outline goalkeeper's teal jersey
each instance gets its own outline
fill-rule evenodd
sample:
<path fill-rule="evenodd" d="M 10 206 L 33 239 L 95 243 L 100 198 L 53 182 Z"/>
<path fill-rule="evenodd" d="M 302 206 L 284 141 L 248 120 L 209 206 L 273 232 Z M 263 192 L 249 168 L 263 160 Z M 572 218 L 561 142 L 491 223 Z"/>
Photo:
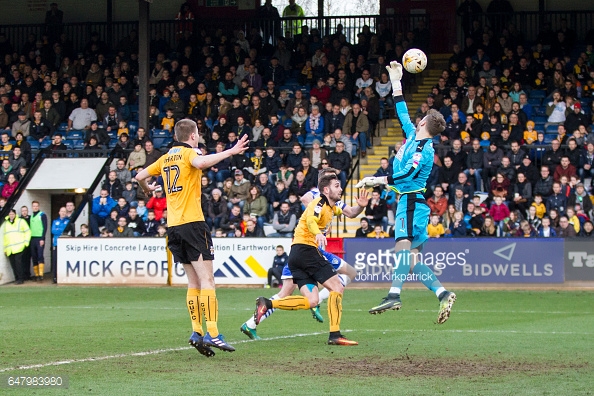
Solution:
<path fill-rule="evenodd" d="M 432 139 L 428 138 L 419 140 L 415 140 L 416 134 L 416 129 L 414 125 L 411 121 L 407 107 L 402 96 L 394 97 L 396 112 L 401 123 L 406 140 L 406 142 L 399 150 L 393 160 L 393 176 L 394 182 L 392 186 L 395 190 L 401 194 L 413 192 L 423 192 L 432 169 L 434 160 L 434 151 Z"/>

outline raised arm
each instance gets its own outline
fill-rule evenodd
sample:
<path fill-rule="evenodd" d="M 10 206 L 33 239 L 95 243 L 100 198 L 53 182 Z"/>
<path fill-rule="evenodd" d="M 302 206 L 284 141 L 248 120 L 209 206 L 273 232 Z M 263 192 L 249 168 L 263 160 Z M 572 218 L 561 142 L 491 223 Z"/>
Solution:
<path fill-rule="evenodd" d="M 199 169 L 206 169 L 211 167 L 217 164 L 221 161 L 234 155 L 239 154 L 243 154 L 249 147 L 249 136 L 246 134 L 231 148 L 220 153 L 212 154 L 204 156 L 196 156 L 192 162 L 192 166 Z"/>
<path fill-rule="evenodd" d="M 403 74 L 402 69 L 402 65 L 396 61 L 392 61 L 386 68 L 389 74 L 393 90 L 393 94 L 395 105 L 395 109 L 401 124 L 403 130 L 403 134 L 406 139 L 414 138 L 416 129 L 413 123 L 411 122 L 409 112 L 403 95 L 401 79 Z"/>

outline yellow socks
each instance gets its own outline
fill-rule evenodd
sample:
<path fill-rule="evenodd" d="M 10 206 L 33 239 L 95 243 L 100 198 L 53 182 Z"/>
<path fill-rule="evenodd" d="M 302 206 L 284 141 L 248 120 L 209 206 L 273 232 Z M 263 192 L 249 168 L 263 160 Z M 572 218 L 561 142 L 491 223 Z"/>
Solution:
<path fill-rule="evenodd" d="M 342 293 L 331 291 L 329 295 L 328 302 L 328 310 L 330 325 L 330 332 L 338 332 L 340 329 L 340 324 L 342 312 Z"/>
<path fill-rule="evenodd" d="M 38 266 L 38 276 L 39 276 L 43 277 L 44 275 L 44 263 L 39 263 Z"/>
<path fill-rule="evenodd" d="M 219 333 L 217 325 L 218 317 L 218 303 L 214 289 L 206 289 L 200 291 L 200 306 L 205 315 L 207 331 L 213 337 L 217 337 Z"/>
<path fill-rule="evenodd" d="M 199 333 L 197 334 L 203 335 L 202 322 L 202 312 L 199 308 L 199 301 L 200 289 L 190 288 L 187 291 L 187 296 L 186 301 L 189 314 L 191 319 L 192 327 L 193 331 Z"/>
<path fill-rule="evenodd" d="M 305 310 L 310 308 L 309 300 L 303 296 L 290 296 L 281 299 L 275 300 L 271 300 L 273 309 L 277 309 L 276 308 L 284 310 Z"/>
<path fill-rule="evenodd" d="M 38 275 L 39 277 L 38 266 L 36 265 L 34 266 L 33 267 L 34 274 L 37 278 Z"/>

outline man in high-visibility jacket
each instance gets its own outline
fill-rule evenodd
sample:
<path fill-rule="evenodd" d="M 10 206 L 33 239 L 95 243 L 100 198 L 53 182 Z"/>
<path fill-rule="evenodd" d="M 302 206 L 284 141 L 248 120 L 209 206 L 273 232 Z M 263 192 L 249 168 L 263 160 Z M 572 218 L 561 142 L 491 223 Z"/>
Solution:
<path fill-rule="evenodd" d="M 8 257 L 14 273 L 16 284 L 23 284 L 25 276 L 25 269 L 22 262 L 23 251 L 29 246 L 31 235 L 30 229 L 26 221 L 18 217 L 15 210 L 11 209 L 2 226 L 2 230 L 4 237 L 4 252 Z"/>
<path fill-rule="evenodd" d="M 33 267 L 35 276 L 37 281 L 42 281 L 44 274 L 44 246 L 48 224 L 46 215 L 44 212 L 40 211 L 39 202 L 33 200 L 31 208 L 33 212 L 29 220 L 31 232 L 31 257 L 33 261 Z"/>
<path fill-rule="evenodd" d="M 289 5 L 284 8 L 282 17 L 304 17 L 305 15 L 303 10 L 301 6 L 297 5 L 294 0 L 289 0 Z M 301 33 L 302 24 L 303 20 L 291 20 L 285 22 L 285 36 L 291 38 L 296 35 Z"/>

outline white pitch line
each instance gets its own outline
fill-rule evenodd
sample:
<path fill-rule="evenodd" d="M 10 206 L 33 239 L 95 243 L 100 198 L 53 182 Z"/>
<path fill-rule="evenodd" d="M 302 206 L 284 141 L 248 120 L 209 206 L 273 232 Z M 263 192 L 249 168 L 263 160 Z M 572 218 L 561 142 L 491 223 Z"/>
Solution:
<path fill-rule="evenodd" d="M 524 310 L 467 310 L 455 309 L 455 313 L 484 313 L 527 314 L 541 314 L 548 315 L 552 314 L 559 315 L 570 315 L 574 314 L 585 315 L 589 315 L 594 314 L 594 312 L 589 312 L 583 311 L 579 312 L 575 311 L 546 311 Z M 41 307 L 35 307 L 35 309 L 88 309 L 115 310 L 182 310 L 186 312 L 187 308 L 177 307 L 135 307 L 85 306 L 43 306 Z M 253 311 L 253 308 L 224 308 L 223 311 Z M 412 309 L 408 312 L 436 312 L 437 310 Z M 342 310 L 349 312 L 367 312 L 367 309 L 347 309 Z M 0 309 L 9 307 L 6 306 L 0 306 Z"/>
<path fill-rule="evenodd" d="M 97 357 L 93 357 L 78 359 L 71 359 L 38 364 L 19 366 L 0 369 L 0 373 L 9 371 L 33 369 L 54 366 L 59 366 L 69 364 L 101 361 L 105 360 L 130 357 L 155 355 L 163 353 L 193 349 L 193 347 L 180 347 L 176 348 L 171 348 L 122 354 L 117 354 Z M 312 333 L 304 333 L 287 336 L 280 336 L 265 338 L 258 341 L 270 341 L 303 337 L 327 334 L 327 332 L 314 332 Z M 232 342 L 233 345 L 247 343 L 256 341 L 257 340 L 241 340 Z"/>
<path fill-rule="evenodd" d="M 452 309 L 457 313 L 503 313 L 507 314 L 511 313 L 516 314 L 541 314 L 545 315 L 550 314 L 561 314 L 565 315 L 572 314 L 580 314 L 589 315 L 594 313 L 592 312 L 586 312 L 564 311 L 540 311 L 524 310 L 520 311 L 510 310 L 468 310 Z M 412 308 L 409 312 L 437 312 L 437 309 L 433 310 L 428 310 L 416 309 Z M 362 312 L 368 312 L 364 309 L 343 309 L 343 311 Z"/>
<path fill-rule="evenodd" d="M 590 332 L 574 332 L 554 331 L 550 332 L 538 331 L 529 331 L 507 330 L 494 330 L 452 329 L 433 329 L 435 330 L 427 329 L 388 329 L 384 330 L 370 329 L 365 329 L 362 331 L 371 332 L 439 332 L 462 333 L 491 333 L 514 334 L 523 334 L 560 335 L 594 335 L 594 333 Z"/>

